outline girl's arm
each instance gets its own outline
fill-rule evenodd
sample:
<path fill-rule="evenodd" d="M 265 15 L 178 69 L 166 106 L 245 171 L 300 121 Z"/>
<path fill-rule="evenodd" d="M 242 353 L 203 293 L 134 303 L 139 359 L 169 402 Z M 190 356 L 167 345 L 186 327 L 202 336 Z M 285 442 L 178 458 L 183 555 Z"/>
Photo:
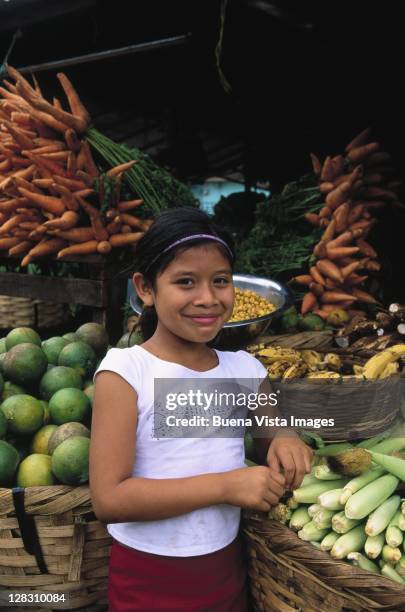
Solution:
<path fill-rule="evenodd" d="M 266 511 L 275 504 L 283 493 L 284 477 L 268 467 L 243 468 L 229 472 L 171 479 L 151 479 L 131 476 L 134 461 L 137 420 L 137 397 L 133 388 L 119 375 L 109 371 L 103 371 L 97 375 L 95 396 L 92 419 L 90 454 L 90 488 L 94 512 L 99 519 L 106 523 L 157 520 L 181 515 L 203 507 L 224 503 Z"/>

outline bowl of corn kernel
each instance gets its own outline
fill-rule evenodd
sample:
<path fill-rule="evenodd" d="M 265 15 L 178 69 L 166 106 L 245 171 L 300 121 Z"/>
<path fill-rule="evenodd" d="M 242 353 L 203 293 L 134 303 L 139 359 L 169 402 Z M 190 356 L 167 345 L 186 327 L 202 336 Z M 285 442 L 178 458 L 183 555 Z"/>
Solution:
<path fill-rule="evenodd" d="M 292 302 L 292 297 L 288 288 L 276 281 L 247 274 L 233 274 L 233 280 L 235 291 L 235 302 L 232 316 L 215 339 L 209 345 L 221 349 L 237 349 L 247 345 L 259 336 L 264 334 L 274 318 L 278 317 Z M 136 294 L 130 297 L 131 308 L 140 316 L 142 310 L 142 304 Z"/>
<path fill-rule="evenodd" d="M 273 319 L 277 318 L 282 312 L 292 304 L 292 296 L 288 288 L 278 282 L 271 279 L 263 278 L 248 274 L 234 274 L 233 279 L 235 290 L 235 300 L 234 309 L 231 317 L 211 345 L 215 347 L 224 349 L 241 348 L 247 345 L 259 336 L 264 334 L 270 325 Z"/>

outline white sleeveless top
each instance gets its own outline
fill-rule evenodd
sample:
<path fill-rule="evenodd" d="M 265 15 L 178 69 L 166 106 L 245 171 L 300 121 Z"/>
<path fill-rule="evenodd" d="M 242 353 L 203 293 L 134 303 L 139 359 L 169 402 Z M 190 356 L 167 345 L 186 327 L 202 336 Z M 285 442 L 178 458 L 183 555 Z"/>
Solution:
<path fill-rule="evenodd" d="M 216 438 L 154 438 L 152 432 L 154 417 L 154 378 L 217 378 L 252 379 L 256 382 L 267 376 L 267 372 L 261 363 L 245 351 L 230 352 L 216 351 L 219 362 L 217 366 L 205 372 L 195 371 L 181 365 L 160 359 L 139 346 L 123 349 L 110 349 L 100 365 L 95 375 L 104 370 L 115 372 L 131 385 L 137 394 L 138 423 L 136 433 L 136 452 L 132 475 L 140 477 L 158 479 L 189 477 L 203 474 L 223 472 L 244 467 L 244 441 L 242 437 Z M 234 540 L 238 532 L 240 520 L 240 507 L 225 504 L 219 504 L 167 519 L 108 524 L 107 528 L 112 537 L 130 547 L 154 554 L 183 557 L 207 554 L 224 548 Z M 119 397 L 116 406 L 111 406 L 111 419 L 119 408 Z"/>

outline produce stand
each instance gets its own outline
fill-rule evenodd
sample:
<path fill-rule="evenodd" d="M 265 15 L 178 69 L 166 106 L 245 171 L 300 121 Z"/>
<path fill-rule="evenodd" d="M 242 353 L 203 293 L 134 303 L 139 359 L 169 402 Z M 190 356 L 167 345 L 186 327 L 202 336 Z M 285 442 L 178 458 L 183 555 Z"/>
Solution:
<path fill-rule="evenodd" d="M 109 336 L 114 343 L 120 338 L 123 332 L 123 318 L 122 307 L 125 302 L 128 276 L 119 274 L 123 264 L 112 258 L 94 255 L 90 255 L 85 258 L 68 259 L 71 263 L 81 263 L 89 278 L 69 277 L 59 277 L 23 274 L 8 272 L 0 273 L 0 295 L 6 295 L 18 297 L 28 297 L 56 303 L 66 303 L 87 306 L 91 308 L 91 320 L 101 324 L 105 327 Z"/>

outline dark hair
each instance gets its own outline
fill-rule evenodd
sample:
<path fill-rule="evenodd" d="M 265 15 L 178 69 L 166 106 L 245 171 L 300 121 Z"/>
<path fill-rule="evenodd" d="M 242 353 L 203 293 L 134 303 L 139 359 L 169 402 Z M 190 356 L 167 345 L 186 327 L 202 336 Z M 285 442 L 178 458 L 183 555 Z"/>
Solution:
<path fill-rule="evenodd" d="M 142 273 L 144 277 L 155 290 L 157 275 L 163 272 L 178 253 L 191 247 L 209 242 L 215 244 L 221 249 L 233 268 L 234 258 L 233 240 L 227 232 L 214 224 L 210 217 L 204 212 L 198 209 L 189 207 L 179 207 L 163 211 L 156 219 L 153 224 L 137 244 L 135 252 L 135 271 Z M 155 306 L 144 308 L 138 324 L 140 328 L 144 341 L 150 338 L 156 330 L 158 321 Z M 174 247 L 166 253 L 162 252 L 175 242 L 192 234 L 206 234 L 215 236 L 223 240 L 229 248 L 229 250 L 218 242 L 214 242 L 209 239 L 197 238 Z"/>

